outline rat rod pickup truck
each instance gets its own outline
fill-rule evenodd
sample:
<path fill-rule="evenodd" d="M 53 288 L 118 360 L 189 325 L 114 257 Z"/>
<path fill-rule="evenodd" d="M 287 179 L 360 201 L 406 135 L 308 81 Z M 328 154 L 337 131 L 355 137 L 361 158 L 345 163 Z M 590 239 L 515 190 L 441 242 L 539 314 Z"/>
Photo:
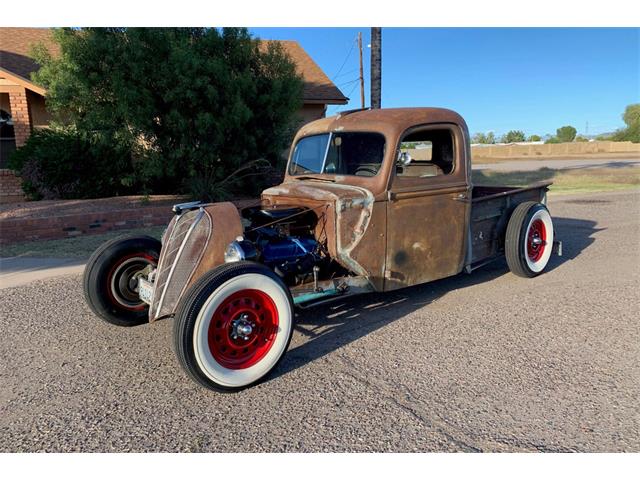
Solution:
<path fill-rule="evenodd" d="M 336 298 L 365 292 L 394 290 L 471 271 L 504 255 L 511 271 L 520 277 L 533 277 L 543 272 L 553 251 L 561 254 L 545 199 L 550 182 L 523 187 L 472 186 L 469 135 L 464 119 L 450 110 L 430 108 L 405 108 L 350 111 L 304 125 L 294 139 L 283 183 L 263 191 L 259 205 L 240 209 L 228 202 L 205 204 L 194 202 L 174 206 L 174 216 L 160 241 L 149 237 L 121 237 L 103 244 L 90 258 L 84 274 L 85 299 L 95 314 L 114 325 L 129 326 L 174 316 L 174 348 L 180 364 L 193 379 L 204 386 L 219 391 L 239 390 L 260 381 L 275 368 L 287 349 L 293 330 L 295 309 Z"/>

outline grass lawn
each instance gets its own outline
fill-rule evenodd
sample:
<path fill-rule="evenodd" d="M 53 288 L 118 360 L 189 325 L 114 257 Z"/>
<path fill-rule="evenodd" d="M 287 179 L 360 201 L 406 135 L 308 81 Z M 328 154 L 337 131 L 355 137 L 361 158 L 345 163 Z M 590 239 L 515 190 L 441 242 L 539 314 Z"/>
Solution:
<path fill-rule="evenodd" d="M 536 182 L 549 180 L 554 182 L 549 194 L 583 193 L 620 190 L 640 187 L 640 167 L 629 167 L 562 170 L 542 169 L 535 171 L 519 172 L 473 171 L 473 184 L 492 185 L 503 185 L 522 186 Z M 112 232 L 106 234 L 82 236 L 58 240 L 38 241 L 0 247 L 0 257 L 20 256 L 72 258 L 87 258 L 103 242 L 120 235 L 129 234 L 149 235 L 159 239 L 165 227 L 161 226 L 133 230 Z"/>
<path fill-rule="evenodd" d="M 600 168 L 553 170 L 546 168 L 534 171 L 516 172 L 506 172 L 478 170 L 472 172 L 473 183 L 479 185 L 503 185 L 522 186 L 541 181 L 554 181 L 549 194 L 559 194 L 582 193 L 623 190 L 623 189 L 636 188 L 640 186 L 640 167 L 629 166 L 617 168 Z"/>
<path fill-rule="evenodd" d="M 0 257 L 26 256 L 35 257 L 80 258 L 88 258 L 93 252 L 99 246 L 104 242 L 118 236 L 131 234 L 138 235 L 148 235 L 159 239 L 164 231 L 165 226 L 155 226 L 153 227 L 116 231 L 98 235 L 94 235 L 80 236 L 64 239 L 41 241 L 26 242 L 19 244 L 4 246 L 0 246 Z"/>

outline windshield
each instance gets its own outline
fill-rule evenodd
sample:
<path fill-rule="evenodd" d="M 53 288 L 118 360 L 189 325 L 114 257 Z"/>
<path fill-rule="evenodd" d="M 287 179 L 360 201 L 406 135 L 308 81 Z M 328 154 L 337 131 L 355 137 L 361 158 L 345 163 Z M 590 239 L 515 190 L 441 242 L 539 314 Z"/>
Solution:
<path fill-rule="evenodd" d="M 339 132 L 314 135 L 301 138 L 297 143 L 294 150 L 289 168 L 289 175 L 320 174 L 324 173 L 329 174 L 367 176 L 375 176 L 381 167 L 384 156 L 385 144 L 384 136 L 378 133 L 358 132 Z"/>

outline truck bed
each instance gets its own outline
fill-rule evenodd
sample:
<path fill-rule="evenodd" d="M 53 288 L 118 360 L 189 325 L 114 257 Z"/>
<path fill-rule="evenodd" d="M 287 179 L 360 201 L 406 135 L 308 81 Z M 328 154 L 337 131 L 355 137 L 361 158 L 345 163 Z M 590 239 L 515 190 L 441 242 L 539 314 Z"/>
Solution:
<path fill-rule="evenodd" d="M 529 201 L 543 202 L 547 192 L 552 182 L 539 182 L 525 187 L 499 186 L 486 186 L 478 185 L 473 187 L 472 196 L 469 251 L 467 256 L 466 269 L 470 271 L 504 254 L 504 241 L 507 225 L 511 214 L 518 204 Z"/>

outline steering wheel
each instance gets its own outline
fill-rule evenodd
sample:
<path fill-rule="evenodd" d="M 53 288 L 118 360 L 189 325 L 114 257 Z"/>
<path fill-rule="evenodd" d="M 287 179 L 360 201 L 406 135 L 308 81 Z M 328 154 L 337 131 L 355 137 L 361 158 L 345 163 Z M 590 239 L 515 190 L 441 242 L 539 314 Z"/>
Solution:
<path fill-rule="evenodd" d="M 356 169 L 355 174 L 355 175 L 366 176 L 374 176 L 377 174 L 377 170 L 371 167 L 363 166 L 361 166 Z M 362 173 L 368 173 L 368 175 L 362 175 L 361 171 Z"/>

